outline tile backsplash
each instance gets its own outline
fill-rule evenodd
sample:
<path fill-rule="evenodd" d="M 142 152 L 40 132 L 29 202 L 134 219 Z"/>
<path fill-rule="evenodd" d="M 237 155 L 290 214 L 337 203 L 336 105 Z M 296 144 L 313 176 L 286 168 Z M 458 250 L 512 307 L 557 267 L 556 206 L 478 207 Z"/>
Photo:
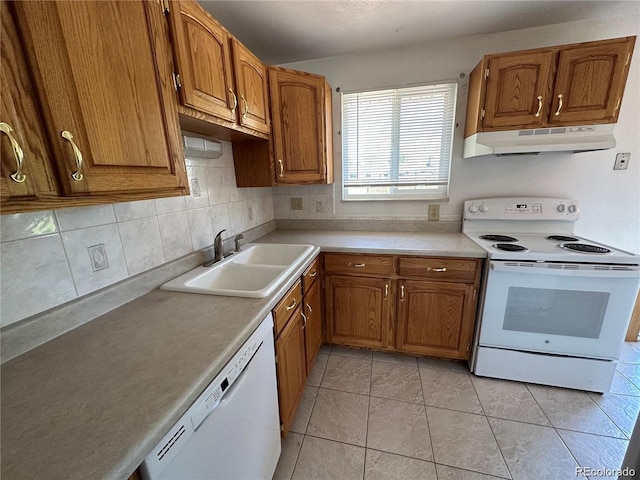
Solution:
<path fill-rule="evenodd" d="M 275 219 L 272 188 L 236 188 L 231 143 L 223 142 L 223 155 L 218 159 L 187 159 L 187 169 L 192 194 L 188 196 L 18 214 L 2 215 L 0 227 L 0 250 L 2 270 L 0 316 L 1 325 L 5 326 L 185 255 L 212 245 L 215 232 L 224 229 L 226 238 Z"/>

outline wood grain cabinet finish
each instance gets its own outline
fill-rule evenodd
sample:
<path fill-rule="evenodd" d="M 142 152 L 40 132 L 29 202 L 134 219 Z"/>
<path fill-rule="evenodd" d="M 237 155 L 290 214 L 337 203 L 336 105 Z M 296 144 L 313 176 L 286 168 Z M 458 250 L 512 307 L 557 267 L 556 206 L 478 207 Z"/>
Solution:
<path fill-rule="evenodd" d="M 475 321 L 477 296 L 481 273 L 482 261 L 475 258 L 431 257 L 326 253 L 324 257 L 327 341 L 349 346 L 355 346 L 456 359 L 468 359 Z M 356 261 L 360 267 L 353 268 Z"/>
<path fill-rule="evenodd" d="M 304 322 L 302 314 L 302 307 L 298 306 L 290 320 L 275 341 L 276 361 L 276 368 L 278 383 L 279 404 L 282 436 L 286 437 L 294 418 L 296 410 L 303 393 L 306 376 L 305 340 L 304 331 Z"/>
<path fill-rule="evenodd" d="M 475 321 L 476 305 L 475 285 L 448 283 L 438 283 L 429 281 L 399 280 L 398 284 L 399 292 L 396 326 L 396 350 L 408 353 L 458 359 L 468 359 Z"/>
<path fill-rule="evenodd" d="M 353 276 L 327 275 L 325 279 L 325 290 L 327 337 L 329 342 L 365 347 L 379 348 L 386 348 L 392 343 L 390 336 L 391 288 L 390 279 Z"/>
<path fill-rule="evenodd" d="M 281 332 L 289 320 L 292 316 L 295 309 L 303 303 L 302 284 L 299 279 L 282 298 L 273 309 L 275 333 L 276 337 Z"/>
<path fill-rule="evenodd" d="M 236 39 L 232 39 L 232 45 L 234 64 L 234 68 L 237 90 L 239 123 L 244 126 L 268 134 L 270 133 L 270 118 L 268 105 L 266 68 L 263 63 Z"/>
<path fill-rule="evenodd" d="M 506 130 L 546 127 L 613 123 L 617 121 L 636 37 L 621 38 L 485 56 L 471 73 L 470 78 L 465 137 L 481 131 Z"/>
<path fill-rule="evenodd" d="M 172 44 L 176 63 L 176 84 L 179 92 L 181 123 L 185 129 L 226 140 L 253 138 L 267 139 L 270 132 L 267 91 L 266 69 L 262 62 L 236 39 L 201 6 L 194 0 L 175 0 L 170 3 L 168 18 L 171 25 Z"/>
<path fill-rule="evenodd" d="M 332 173 L 331 98 L 331 89 L 324 77 L 303 72 L 281 68 L 271 67 L 268 72 L 270 101 L 273 126 L 272 132 L 277 184 L 305 184 L 332 183 L 333 179 Z"/>
<path fill-rule="evenodd" d="M 305 294 L 303 310 L 305 317 L 305 346 L 306 368 L 307 375 L 311 374 L 310 373 L 322 343 L 323 330 L 322 307 L 321 282 L 316 280 Z"/>
<path fill-rule="evenodd" d="M 3 125 L 0 134 L 1 159 L 0 172 L 0 195 L 3 213 L 13 210 L 19 205 L 28 206 L 42 194 L 56 195 L 56 183 L 49 164 L 51 155 L 37 107 L 35 93 L 16 27 L 7 2 L 1 2 L 0 7 L 0 19 L 2 23 L 0 34 L 1 61 L 0 78 L 2 95 L 0 95 L 0 121 Z"/>
<path fill-rule="evenodd" d="M 166 50 L 166 31 L 162 11 L 156 2 L 131 1 L 75 2 L 16 2 L 12 5 L 38 96 L 46 135 L 51 147 L 61 193 L 66 196 L 102 196 L 102 201 L 118 199 L 112 195 L 134 193 L 140 198 L 188 194 L 188 188 L 180 139 L 178 120 L 170 84 L 170 59 Z"/>

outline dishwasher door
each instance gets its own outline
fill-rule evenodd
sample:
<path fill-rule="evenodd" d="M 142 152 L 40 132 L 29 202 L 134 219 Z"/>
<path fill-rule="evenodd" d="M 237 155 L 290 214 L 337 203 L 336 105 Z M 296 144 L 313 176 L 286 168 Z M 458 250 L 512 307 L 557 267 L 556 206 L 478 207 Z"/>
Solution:
<path fill-rule="evenodd" d="M 142 471 L 145 477 L 155 480 L 250 479 L 271 479 L 280 455 L 280 426 L 278 410 L 274 346 L 271 320 L 267 329 L 264 321 L 261 326 L 266 335 L 252 358 L 242 372 L 224 393 L 217 403 L 210 406 L 208 416 L 202 413 L 204 402 L 211 402 L 210 387 L 194 404 L 176 426 L 186 426 L 184 433 L 174 427 L 168 435 L 169 441 L 163 440 L 153 452 L 162 452 L 163 447 L 170 449 L 174 442 L 178 448 L 161 472 L 153 472 L 143 466 Z M 233 365 L 253 352 L 241 349 L 223 370 L 223 374 L 211 383 L 214 387 L 216 381 L 224 383 L 229 376 L 224 373 L 233 370 Z M 181 441 L 180 436 L 187 437 L 186 441 Z"/>

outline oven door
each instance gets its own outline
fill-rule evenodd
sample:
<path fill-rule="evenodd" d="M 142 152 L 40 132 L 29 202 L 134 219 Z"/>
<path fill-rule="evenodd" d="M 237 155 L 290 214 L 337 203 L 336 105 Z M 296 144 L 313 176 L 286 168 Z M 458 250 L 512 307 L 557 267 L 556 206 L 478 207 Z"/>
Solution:
<path fill-rule="evenodd" d="M 479 340 L 479 345 L 494 347 L 546 353 L 617 360 L 634 305 L 640 282 L 640 272 L 637 266 L 621 265 L 560 264 L 556 263 L 491 261 L 489 266 Z"/>

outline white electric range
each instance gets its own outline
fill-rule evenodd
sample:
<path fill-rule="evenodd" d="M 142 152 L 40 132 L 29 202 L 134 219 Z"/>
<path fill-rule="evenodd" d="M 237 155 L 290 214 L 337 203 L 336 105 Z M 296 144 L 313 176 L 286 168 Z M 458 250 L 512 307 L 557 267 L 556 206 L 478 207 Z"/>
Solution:
<path fill-rule="evenodd" d="M 573 235 L 574 225 L 579 217 L 579 205 L 573 200 L 535 197 L 505 197 L 465 201 L 463 219 L 463 233 L 487 251 L 488 257 L 486 264 L 474 348 L 472 353 L 471 370 L 478 375 L 601 392 L 609 390 L 640 285 L 640 256 Z"/>

